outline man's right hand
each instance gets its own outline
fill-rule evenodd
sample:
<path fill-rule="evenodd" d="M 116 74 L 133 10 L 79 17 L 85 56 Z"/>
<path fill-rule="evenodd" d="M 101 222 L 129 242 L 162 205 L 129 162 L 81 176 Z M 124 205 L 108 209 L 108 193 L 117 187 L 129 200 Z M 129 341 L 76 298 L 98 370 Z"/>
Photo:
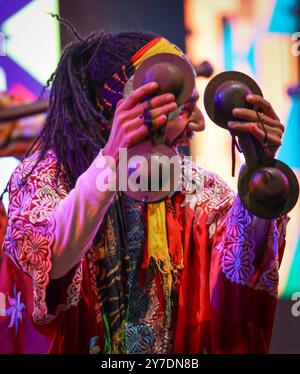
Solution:
<path fill-rule="evenodd" d="M 112 124 L 111 132 L 107 143 L 103 150 L 103 155 L 113 157 L 118 165 L 119 155 L 119 149 L 124 148 L 128 149 L 133 146 L 143 141 L 149 133 L 147 125 L 144 122 L 144 110 L 149 107 L 149 100 L 145 100 L 158 89 L 158 84 L 155 82 L 151 82 L 138 88 L 134 91 L 125 99 L 120 100 L 117 105 Z M 169 92 L 152 98 L 150 101 L 150 108 L 152 126 L 158 128 L 162 126 L 166 123 L 169 112 L 170 113 L 177 109 L 177 105 L 175 101 L 175 96 Z"/>

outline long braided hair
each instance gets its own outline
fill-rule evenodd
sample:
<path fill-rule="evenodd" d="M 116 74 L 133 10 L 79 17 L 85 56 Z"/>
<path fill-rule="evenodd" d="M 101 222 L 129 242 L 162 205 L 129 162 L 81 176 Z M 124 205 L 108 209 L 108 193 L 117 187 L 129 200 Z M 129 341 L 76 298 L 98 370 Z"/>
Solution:
<path fill-rule="evenodd" d="M 110 134 L 109 118 L 103 114 L 97 103 L 100 88 L 109 80 L 118 69 L 127 64 L 132 56 L 142 47 L 158 35 L 139 32 L 124 32 L 113 35 L 102 32 L 91 33 L 85 40 L 73 29 L 74 34 L 78 39 L 66 47 L 62 55 L 56 71 L 46 84 L 53 82 L 50 96 L 48 113 L 45 126 L 36 145 L 32 148 L 31 152 L 38 148 L 40 153 L 33 169 L 51 147 L 55 152 L 57 159 L 57 178 L 62 172 L 71 190 L 75 184 L 78 177 L 87 169 L 99 152 L 105 145 Z M 129 281 L 130 259 L 128 255 L 128 239 L 131 235 L 125 223 L 125 205 L 123 200 L 117 198 L 110 206 L 106 214 L 106 218 L 102 223 L 94 239 L 95 246 L 103 242 L 108 227 L 110 231 L 110 236 L 114 238 L 114 255 L 106 256 L 98 260 L 96 264 L 101 271 L 97 277 L 98 299 L 102 306 L 103 317 L 108 321 L 109 327 L 110 342 L 106 344 L 108 351 L 119 351 L 118 347 L 123 344 L 123 326 L 126 317 L 130 290 Z M 143 221 L 139 216 L 135 220 L 141 219 L 139 225 L 143 228 Z"/>
<path fill-rule="evenodd" d="M 110 118 L 106 118 L 100 110 L 96 103 L 98 89 L 112 76 L 115 71 L 123 65 L 128 63 L 129 59 L 144 45 L 158 36 L 152 33 L 134 32 L 124 32 L 113 35 L 102 31 L 92 33 L 87 38 L 83 39 L 69 22 L 56 15 L 52 15 L 71 28 L 77 40 L 68 45 L 64 50 L 56 70 L 47 82 L 47 87 L 53 81 L 49 101 L 49 108 L 45 125 L 37 144 L 31 151 L 38 147 L 40 151 L 38 162 L 43 158 L 47 150 L 51 148 L 55 151 L 57 158 L 57 175 L 63 170 L 70 188 L 74 186 L 77 179 L 89 166 L 100 150 L 107 142 L 109 135 L 109 122 Z"/>

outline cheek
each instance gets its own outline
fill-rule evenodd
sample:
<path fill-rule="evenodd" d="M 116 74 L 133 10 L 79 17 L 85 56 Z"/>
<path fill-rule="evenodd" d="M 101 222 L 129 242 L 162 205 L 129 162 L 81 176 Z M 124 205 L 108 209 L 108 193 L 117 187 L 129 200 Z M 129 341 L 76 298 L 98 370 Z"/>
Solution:
<path fill-rule="evenodd" d="M 190 116 L 187 112 L 184 112 L 179 115 L 181 121 L 187 122 L 189 120 Z"/>
<path fill-rule="evenodd" d="M 187 116 L 182 113 L 172 120 L 167 122 L 165 133 L 166 135 L 166 139 L 169 144 L 172 144 L 174 140 L 178 138 L 185 130 L 187 123 Z"/>
<path fill-rule="evenodd" d="M 199 108 L 196 107 L 191 116 L 189 117 L 188 122 L 189 123 L 193 124 L 194 129 L 196 126 L 197 128 L 196 132 L 197 131 L 203 131 L 205 128 L 205 120 L 203 115 Z"/>
<path fill-rule="evenodd" d="M 179 126 L 181 127 L 186 125 L 189 118 L 189 117 L 186 113 L 182 113 L 178 115 L 173 119 L 169 121 L 168 122 L 168 126 L 172 126 L 179 127 Z"/>

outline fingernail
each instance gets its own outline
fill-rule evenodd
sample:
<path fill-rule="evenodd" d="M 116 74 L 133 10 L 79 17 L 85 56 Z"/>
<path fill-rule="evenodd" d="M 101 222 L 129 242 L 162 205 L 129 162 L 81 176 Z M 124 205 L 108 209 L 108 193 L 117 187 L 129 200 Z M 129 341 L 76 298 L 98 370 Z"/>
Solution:
<path fill-rule="evenodd" d="M 149 83 L 149 88 L 156 88 L 158 86 L 157 82 L 154 81 Z"/>
<path fill-rule="evenodd" d="M 158 118 L 160 118 L 160 122 L 162 123 L 166 121 L 167 120 L 167 116 L 163 114 Z"/>
<path fill-rule="evenodd" d="M 171 93 L 167 93 L 169 94 L 166 94 L 166 99 L 170 100 L 174 100 L 175 99 L 175 95 Z"/>
<path fill-rule="evenodd" d="M 233 127 L 234 123 L 230 121 L 227 123 L 227 124 L 229 128 Z"/>
<path fill-rule="evenodd" d="M 232 113 L 235 115 L 240 113 L 241 111 L 240 110 L 235 108 L 236 109 L 233 109 Z"/>
<path fill-rule="evenodd" d="M 252 100 L 253 98 L 254 97 L 250 94 L 249 93 L 246 97 L 247 100 Z"/>

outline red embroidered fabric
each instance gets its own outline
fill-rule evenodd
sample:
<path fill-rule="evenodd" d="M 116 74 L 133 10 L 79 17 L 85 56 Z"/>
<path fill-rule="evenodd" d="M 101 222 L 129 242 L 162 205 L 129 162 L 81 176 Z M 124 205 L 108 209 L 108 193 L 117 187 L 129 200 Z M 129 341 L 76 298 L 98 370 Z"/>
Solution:
<path fill-rule="evenodd" d="M 286 218 L 272 221 L 264 256 L 259 266 L 254 266 L 255 246 L 255 233 L 252 227 L 253 216 L 245 210 L 239 199 L 219 177 L 202 169 L 198 166 L 187 163 L 182 166 L 186 175 L 183 192 L 178 192 L 173 199 L 174 210 L 170 219 L 177 218 L 177 229 L 181 231 L 184 267 L 176 285 L 179 294 L 178 305 L 172 316 L 171 344 L 174 353 L 244 353 L 267 352 L 269 347 L 275 310 L 278 282 L 278 271 L 285 243 Z M 52 214 L 59 201 L 69 194 L 63 179 L 55 180 L 56 160 L 54 153 L 49 151 L 27 180 L 26 184 L 22 186 L 22 177 L 30 172 L 36 161 L 37 153 L 23 161 L 13 174 L 10 184 L 10 206 L 8 214 L 8 224 L 4 245 L 4 255 L 0 270 L 0 353 L 89 353 L 91 340 L 97 340 L 97 352 L 102 350 L 104 342 L 103 322 L 95 296 L 95 283 L 92 250 L 82 259 L 81 263 L 60 280 L 49 281 L 49 272 L 51 268 L 51 248 L 53 241 L 55 223 Z"/>
<path fill-rule="evenodd" d="M 55 178 L 56 166 L 55 152 L 49 151 L 43 161 L 37 165 L 23 186 L 22 178 L 30 172 L 36 163 L 38 153 L 34 154 L 19 165 L 13 174 L 10 183 L 10 204 L 8 214 L 8 223 L 4 245 L 4 256 L 0 271 L 0 292 L 4 297 L 2 318 L 0 318 L 1 335 L 0 342 L 0 353 L 43 353 L 48 352 L 55 353 L 89 351 L 89 340 L 91 335 L 101 335 L 102 327 L 101 323 L 97 325 L 94 310 L 94 294 L 91 289 L 88 268 L 84 257 L 80 264 L 60 280 L 50 281 L 49 274 L 51 267 L 51 248 L 54 238 L 54 220 L 51 214 L 60 200 L 67 196 L 67 186 L 61 178 L 57 183 Z M 5 309 L 12 294 L 14 286 L 20 293 L 20 297 L 25 306 L 19 322 L 19 331 L 14 332 L 9 326 L 9 316 L 5 313 Z M 76 327 L 80 318 L 85 326 L 79 333 Z"/>

